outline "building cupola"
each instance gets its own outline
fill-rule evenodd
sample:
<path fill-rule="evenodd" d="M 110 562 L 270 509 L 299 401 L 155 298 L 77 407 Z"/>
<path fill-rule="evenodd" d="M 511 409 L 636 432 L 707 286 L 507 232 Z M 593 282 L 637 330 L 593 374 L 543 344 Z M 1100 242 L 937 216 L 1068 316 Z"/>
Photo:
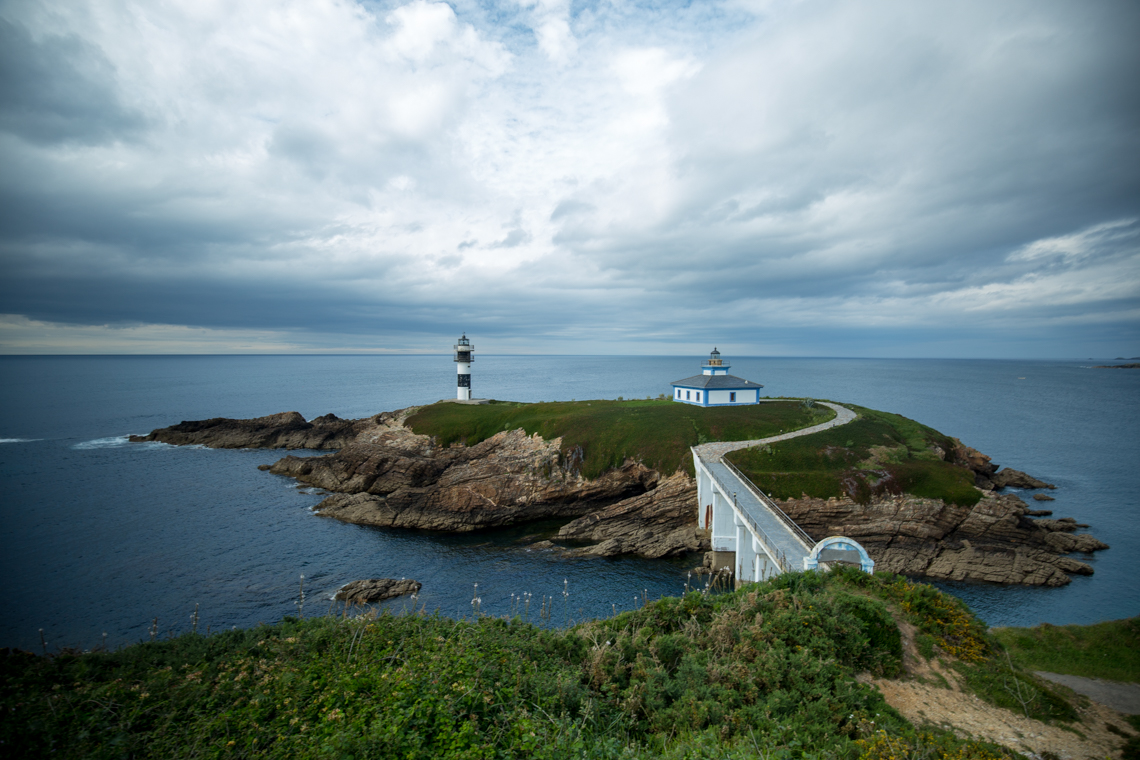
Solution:
<path fill-rule="evenodd" d="M 731 366 L 723 360 L 719 351 L 714 347 L 705 365 L 703 365 L 702 370 L 704 375 L 727 375 Z"/>

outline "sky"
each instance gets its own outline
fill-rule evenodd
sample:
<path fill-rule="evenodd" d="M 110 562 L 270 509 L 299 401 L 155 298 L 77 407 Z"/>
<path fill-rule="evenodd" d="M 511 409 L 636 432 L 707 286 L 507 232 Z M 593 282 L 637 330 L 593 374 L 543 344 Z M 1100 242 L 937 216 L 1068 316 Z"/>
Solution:
<path fill-rule="evenodd" d="M 713 0 L 689 3 L 555 0 L 356 2 L 345 0 L 0 0 L 0 353 L 446 353 L 463 331 L 483 353 L 701 355 L 715 346 L 731 355 L 1028 358 L 1140 356 L 1140 3 L 1131 0 L 951 0 Z"/>

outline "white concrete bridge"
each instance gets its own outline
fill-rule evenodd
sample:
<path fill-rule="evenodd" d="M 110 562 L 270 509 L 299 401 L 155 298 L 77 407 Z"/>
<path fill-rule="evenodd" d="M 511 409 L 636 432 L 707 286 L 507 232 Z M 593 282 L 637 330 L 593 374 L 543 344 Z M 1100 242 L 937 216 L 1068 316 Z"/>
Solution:
<path fill-rule="evenodd" d="M 860 545 L 851 539 L 835 536 L 816 543 L 770 499 L 734 466 L 722 457 L 730 451 L 778 442 L 815 433 L 851 422 L 858 416 L 845 407 L 829 402 L 817 402 L 836 411 L 836 417 L 826 423 L 768 438 L 748 441 L 708 443 L 692 448 L 698 487 L 698 520 L 701 527 L 710 530 L 715 568 L 732 567 L 737 583 L 763 580 L 785 572 L 816 568 L 830 561 L 858 562 L 864 571 L 872 572 L 874 564 Z"/>

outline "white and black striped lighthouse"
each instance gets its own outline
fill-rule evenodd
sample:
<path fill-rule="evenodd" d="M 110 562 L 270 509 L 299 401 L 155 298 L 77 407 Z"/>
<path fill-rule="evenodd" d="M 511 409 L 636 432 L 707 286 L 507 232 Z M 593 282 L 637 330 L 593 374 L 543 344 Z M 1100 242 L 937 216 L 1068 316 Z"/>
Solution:
<path fill-rule="evenodd" d="M 471 380 L 471 371 L 470 366 L 474 359 L 472 346 L 464 333 L 454 347 L 455 353 L 454 360 L 457 365 L 457 400 L 468 400 L 472 399 Z"/>

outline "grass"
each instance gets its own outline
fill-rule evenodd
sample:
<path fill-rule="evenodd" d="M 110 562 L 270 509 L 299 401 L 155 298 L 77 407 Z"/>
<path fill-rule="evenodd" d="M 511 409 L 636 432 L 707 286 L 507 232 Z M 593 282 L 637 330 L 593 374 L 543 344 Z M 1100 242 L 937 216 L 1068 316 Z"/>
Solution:
<path fill-rule="evenodd" d="M 948 453 L 954 449 L 954 440 L 933 429 L 898 415 L 852 406 L 860 416 L 851 423 L 814 434 L 768 446 L 731 452 L 727 457 L 763 490 L 776 498 L 797 498 L 803 495 L 819 498 L 848 496 L 863 505 L 882 495 L 908 493 L 920 497 L 941 499 L 949 503 L 971 506 L 981 498 L 969 470 L 942 460 L 935 448 Z"/>
<path fill-rule="evenodd" d="M 1058 626 L 1043 624 L 1030 628 L 995 628 L 993 634 L 1009 652 L 1015 663 L 1027 669 L 1124 682 L 1140 683 L 1140 616 L 1126 619 L 1085 626 Z"/>
<path fill-rule="evenodd" d="M 944 730 L 916 730 L 884 702 L 877 690 L 854 679 L 861 670 L 889 676 L 900 672 L 901 643 L 892 608 L 947 648 L 984 636 L 984 629 L 960 603 L 932 588 L 894 576 L 841 571 L 789 574 L 727 594 L 692 593 L 651 602 L 637 610 L 559 630 L 541 629 L 517 619 L 454 620 L 426 615 L 365 615 L 355 618 L 288 619 L 277 625 L 138 644 L 118 651 L 43 657 L 5 650 L 0 653 L 0 743 L 8 756 L 117 757 L 304 758 L 564 758 L 873 758 L 895 756 L 1007 758 L 1013 755 L 994 746 L 960 740 Z M 979 643 L 975 667 L 988 661 Z"/>
<path fill-rule="evenodd" d="M 562 437 L 563 464 L 577 468 L 586 478 L 595 478 L 611 468 L 620 467 L 628 457 L 667 475 L 682 469 L 693 475 L 690 447 L 706 442 L 759 439 L 806 427 L 834 418 L 834 411 L 822 406 L 806 407 L 798 401 L 772 401 L 750 406 L 701 408 L 668 400 L 582 401 L 538 403 L 499 402 L 483 405 L 439 403 L 424 407 L 406 421 L 413 432 L 434 436 L 441 445 L 461 444 L 472 446 L 502 431 L 522 429 L 529 435 L 537 433 L 547 440 Z"/>

